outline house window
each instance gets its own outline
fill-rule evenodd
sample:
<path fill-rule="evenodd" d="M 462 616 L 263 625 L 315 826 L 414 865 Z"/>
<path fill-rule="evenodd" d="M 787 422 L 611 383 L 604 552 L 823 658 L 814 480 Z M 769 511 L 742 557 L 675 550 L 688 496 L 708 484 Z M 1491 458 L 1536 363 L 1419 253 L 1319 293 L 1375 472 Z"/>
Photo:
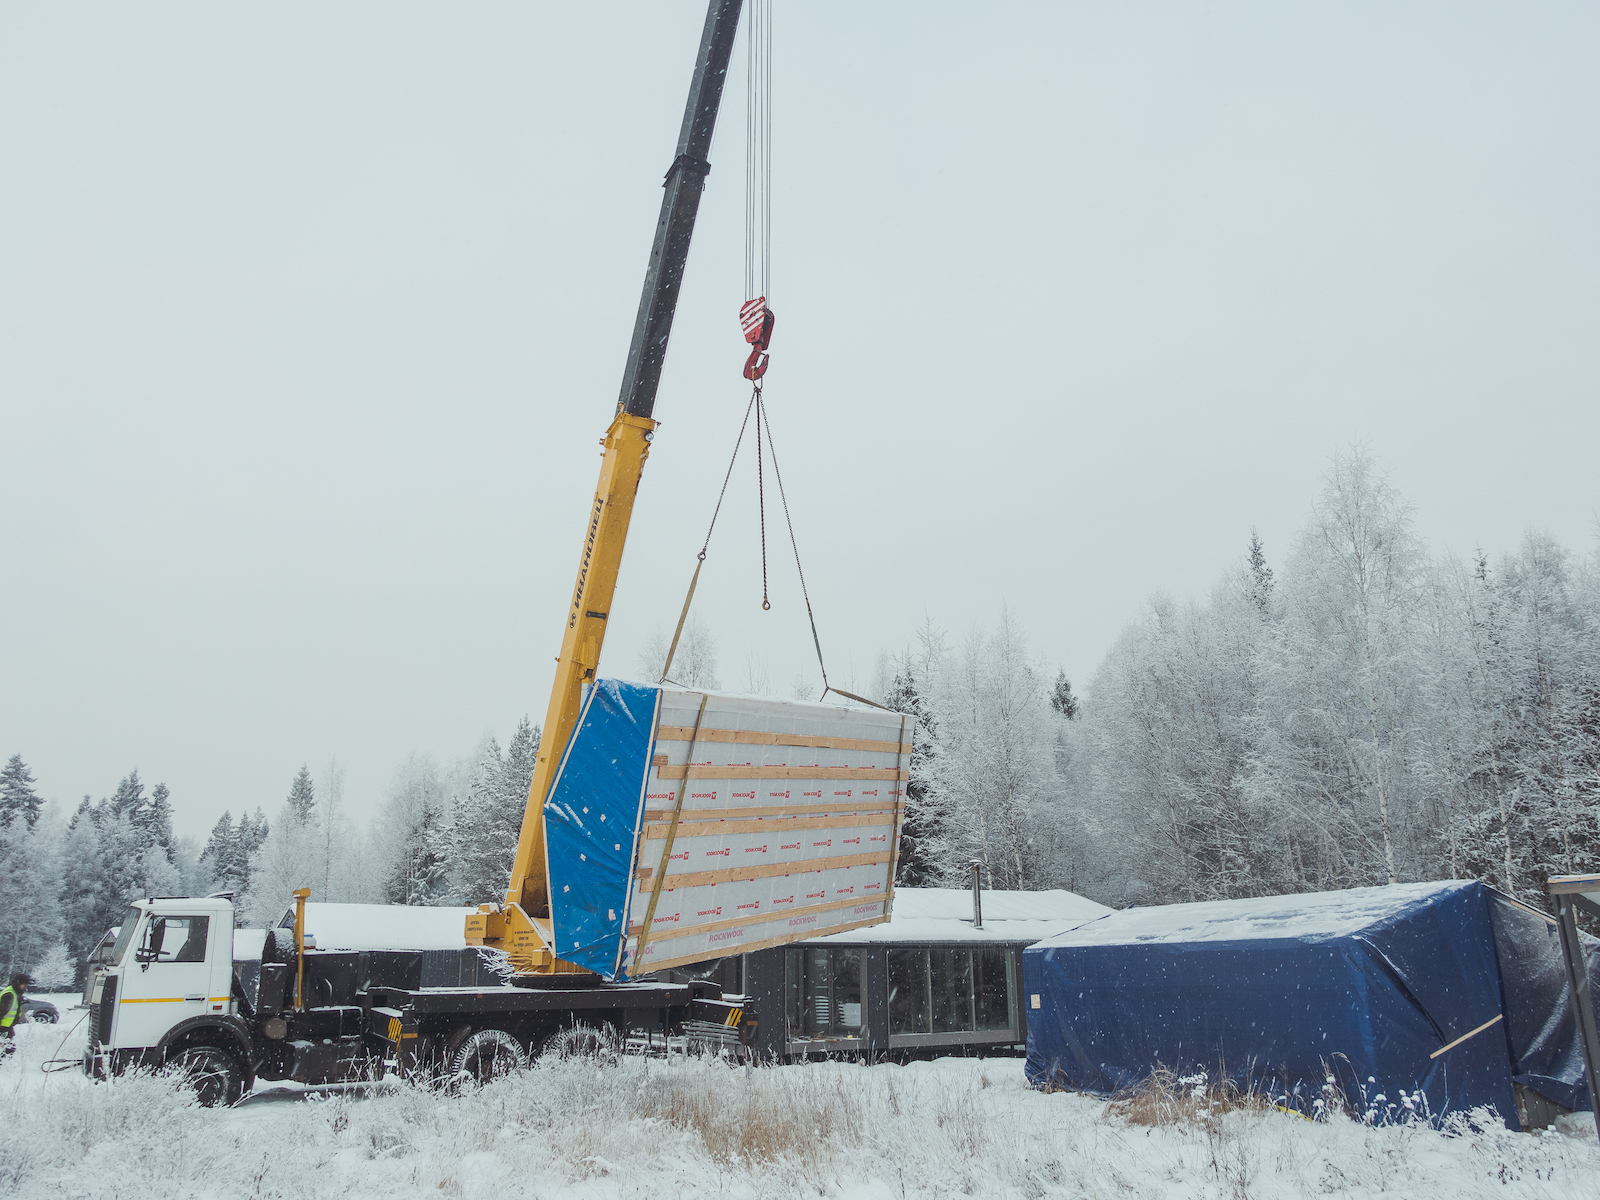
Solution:
<path fill-rule="evenodd" d="M 932 1004 L 932 1033 L 968 1032 L 974 1029 L 972 1005 L 972 952 L 965 949 L 935 948 L 929 951 Z"/>
<path fill-rule="evenodd" d="M 1012 999 L 1015 989 L 1011 974 L 1012 958 L 1002 949 L 985 949 L 973 953 L 975 1009 L 975 1028 L 981 1031 L 1008 1030 L 1012 1024 Z"/>
<path fill-rule="evenodd" d="M 809 947 L 786 951 L 785 974 L 785 1001 L 788 1035 L 795 1038 L 860 1037 L 863 1020 L 863 1010 L 861 989 L 863 952 L 858 948 Z"/>
<path fill-rule="evenodd" d="M 891 949 L 888 954 L 889 1017 L 891 1033 L 926 1033 L 929 1027 L 928 958 L 926 949 L 911 950 Z"/>
<path fill-rule="evenodd" d="M 891 1034 L 949 1034 L 979 1031 L 1001 1031 L 1011 1029 L 1015 984 L 1010 956 L 1004 948 L 969 949 L 945 947 L 915 947 L 888 951 L 889 1016 Z"/>

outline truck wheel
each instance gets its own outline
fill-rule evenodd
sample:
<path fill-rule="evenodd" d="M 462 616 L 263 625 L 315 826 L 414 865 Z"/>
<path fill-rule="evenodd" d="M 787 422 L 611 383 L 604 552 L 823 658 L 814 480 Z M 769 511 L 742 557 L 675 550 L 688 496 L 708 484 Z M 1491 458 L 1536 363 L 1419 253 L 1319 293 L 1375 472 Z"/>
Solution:
<path fill-rule="evenodd" d="M 556 1032 L 544 1044 L 540 1052 L 540 1059 L 548 1060 L 588 1059 L 603 1065 L 615 1065 L 622 1047 L 615 1031 L 610 1026 L 597 1027 L 580 1024 Z"/>
<path fill-rule="evenodd" d="M 243 1074 L 235 1057 L 220 1049 L 209 1046 L 197 1046 L 184 1050 L 173 1062 L 174 1067 L 195 1092 L 200 1104 L 205 1107 L 232 1105 L 240 1099 L 243 1089 Z"/>
<path fill-rule="evenodd" d="M 528 1064 L 527 1056 L 512 1034 L 496 1029 L 481 1029 L 467 1036 L 451 1055 L 447 1065 L 450 1079 L 459 1084 L 484 1084 L 498 1078 L 525 1070 Z"/>

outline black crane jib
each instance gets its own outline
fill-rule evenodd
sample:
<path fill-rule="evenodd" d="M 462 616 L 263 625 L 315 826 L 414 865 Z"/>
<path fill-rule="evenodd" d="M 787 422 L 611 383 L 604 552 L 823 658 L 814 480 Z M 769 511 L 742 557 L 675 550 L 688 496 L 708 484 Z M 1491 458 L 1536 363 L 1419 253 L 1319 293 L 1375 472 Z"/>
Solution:
<path fill-rule="evenodd" d="M 707 160 L 743 0 L 710 0 L 675 157 L 664 179 L 665 192 L 629 351 L 618 409 L 639 417 L 651 417 L 706 173 L 711 169 Z"/>

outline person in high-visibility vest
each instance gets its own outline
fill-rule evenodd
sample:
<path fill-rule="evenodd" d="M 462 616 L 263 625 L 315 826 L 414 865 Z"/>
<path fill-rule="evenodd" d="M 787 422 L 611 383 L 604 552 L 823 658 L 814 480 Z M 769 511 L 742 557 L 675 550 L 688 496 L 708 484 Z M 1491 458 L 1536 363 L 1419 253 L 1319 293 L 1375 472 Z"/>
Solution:
<path fill-rule="evenodd" d="M 0 1047 L 0 1057 L 9 1056 L 15 1050 L 13 1025 L 20 1013 L 21 1002 L 26 989 L 31 983 L 30 977 L 20 973 L 12 976 L 9 985 L 0 991 L 0 1039 L 4 1040 Z"/>

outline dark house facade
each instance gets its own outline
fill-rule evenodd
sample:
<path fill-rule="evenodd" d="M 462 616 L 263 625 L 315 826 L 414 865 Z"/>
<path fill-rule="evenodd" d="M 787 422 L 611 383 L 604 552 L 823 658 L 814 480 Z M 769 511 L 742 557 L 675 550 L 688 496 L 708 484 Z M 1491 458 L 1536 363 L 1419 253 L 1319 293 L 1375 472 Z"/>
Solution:
<path fill-rule="evenodd" d="M 897 888 L 890 922 L 717 961 L 695 976 L 714 980 L 727 992 L 751 997 L 759 1022 L 755 1046 L 763 1056 L 791 1060 L 830 1055 L 948 1053 L 1020 1050 L 1026 1043 L 1027 1017 L 1022 988 L 1022 949 L 1040 939 L 1068 931 L 1112 911 L 1067 891 L 982 892 L 982 926 L 974 923 L 972 894 L 966 890 Z"/>

